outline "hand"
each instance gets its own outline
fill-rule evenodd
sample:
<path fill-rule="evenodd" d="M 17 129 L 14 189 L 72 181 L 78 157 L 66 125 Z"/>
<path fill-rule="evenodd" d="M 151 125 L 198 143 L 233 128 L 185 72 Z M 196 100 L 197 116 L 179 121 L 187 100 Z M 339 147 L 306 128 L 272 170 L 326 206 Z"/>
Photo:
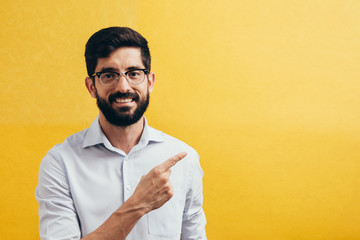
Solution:
<path fill-rule="evenodd" d="M 165 204 L 173 195 L 173 188 L 170 183 L 169 179 L 171 172 L 171 167 L 173 166 L 187 155 L 187 153 L 183 152 L 170 158 L 164 162 L 159 165 L 155 167 L 147 174 L 142 177 L 139 183 L 132 196 L 139 204 L 140 208 L 144 209 L 146 213 L 158 208 Z"/>
<path fill-rule="evenodd" d="M 87 236 L 83 238 L 83 240 L 108 239 L 125 239 L 136 223 L 143 215 L 151 211 L 160 207 L 168 201 L 173 195 L 173 189 L 169 181 L 169 177 L 171 172 L 170 168 L 187 155 L 187 153 L 183 152 L 170 158 L 161 164 L 153 168 L 149 173 L 142 177 L 133 195 L 98 228 Z"/>

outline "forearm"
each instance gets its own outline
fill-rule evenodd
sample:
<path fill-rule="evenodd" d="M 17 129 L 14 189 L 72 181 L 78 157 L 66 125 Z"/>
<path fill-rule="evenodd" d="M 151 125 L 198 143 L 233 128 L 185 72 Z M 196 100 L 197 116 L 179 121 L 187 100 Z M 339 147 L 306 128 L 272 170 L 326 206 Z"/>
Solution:
<path fill-rule="evenodd" d="M 101 226 L 91 233 L 83 238 L 81 240 L 114 240 L 112 239 L 120 240 L 124 240 L 133 228 L 138 221 L 146 212 L 142 209 L 134 198 L 130 198 L 129 200 L 125 202 L 122 206 L 109 217 Z"/>
<path fill-rule="evenodd" d="M 139 183 L 132 196 L 116 211 L 98 228 L 93 232 L 82 239 L 85 240 L 124 240 L 141 217 L 147 213 L 162 206 L 164 204 L 173 196 L 173 189 L 169 181 L 170 172 L 170 168 L 187 155 L 185 153 L 181 153 L 176 155 L 154 168 L 146 175 L 141 178 Z"/>

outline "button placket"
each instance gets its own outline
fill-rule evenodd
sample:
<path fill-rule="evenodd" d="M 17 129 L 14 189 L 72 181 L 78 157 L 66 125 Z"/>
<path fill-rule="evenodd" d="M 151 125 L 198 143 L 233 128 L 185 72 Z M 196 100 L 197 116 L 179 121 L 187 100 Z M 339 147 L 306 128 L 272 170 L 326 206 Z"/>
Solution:
<path fill-rule="evenodd" d="M 130 170 L 129 167 L 129 158 L 127 154 L 124 158 L 123 167 L 123 172 L 124 180 L 123 184 L 124 188 L 124 201 L 126 201 L 131 195 L 131 188 L 132 190 L 131 184 L 131 180 L 128 175 Z"/>
<path fill-rule="evenodd" d="M 124 200 L 125 202 L 128 198 L 128 189 L 127 191 L 126 187 L 128 184 L 128 168 L 127 159 L 128 159 L 127 155 L 126 155 L 123 160 L 124 160 L 123 163 L 123 184 L 124 194 L 123 192 L 124 196 Z"/>

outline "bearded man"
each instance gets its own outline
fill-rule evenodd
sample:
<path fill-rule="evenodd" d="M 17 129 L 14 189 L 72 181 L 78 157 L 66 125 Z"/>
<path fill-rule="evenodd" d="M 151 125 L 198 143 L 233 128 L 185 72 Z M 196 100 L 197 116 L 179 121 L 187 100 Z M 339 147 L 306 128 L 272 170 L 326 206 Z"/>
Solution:
<path fill-rule="evenodd" d="M 92 35 L 86 45 L 85 56 L 88 75 L 85 80 L 85 84 L 91 96 L 97 100 L 99 114 L 90 127 L 69 137 L 61 144 L 55 146 L 47 154 L 40 165 L 38 186 L 35 194 L 39 204 L 40 236 L 42 240 L 79 239 L 89 240 L 94 239 L 164 240 L 177 239 L 206 239 L 205 228 L 206 221 L 203 209 L 202 179 L 203 175 L 199 162 L 199 156 L 193 148 L 174 138 L 148 126 L 144 113 L 149 103 L 149 97 L 154 87 L 155 75 L 151 70 L 151 59 L 147 40 L 136 31 L 125 27 L 110 27 L 99 31 Z"/>

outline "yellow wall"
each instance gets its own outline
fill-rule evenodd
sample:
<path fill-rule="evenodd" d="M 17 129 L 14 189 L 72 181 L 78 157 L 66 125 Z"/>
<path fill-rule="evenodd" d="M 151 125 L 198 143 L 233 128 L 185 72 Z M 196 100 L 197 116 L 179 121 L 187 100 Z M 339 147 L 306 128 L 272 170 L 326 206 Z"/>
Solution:
<path fill-rule="evenodd" d="M 360 239 L 360 67 L 360 1 L 312 0 L 241 0 L 121 1 L 117 0 L 97 1 L 56 1 L 38 0 L 34 1 L 2 0 L 0 12 L 1 25 L 0 38 L 0 96 L 1 166 L 0 170 L 1 190 L 0 239 L 38 239 L 37 203 L 34 197 L 38 167 L 43 156 L 55 144 L 61 142 L 69 135 L 89 126 L 97 114 L 95 102 L 89 96 L 84 86 L 85 66 L 83 57 L 84 45 L 91 34 L 101 28 L 115 25 L 130 26 L 142 33 L 149 41 L 153 59 L 153 70 L 157 75 L 155 88 L 147 116 L 151 125 L 187 142 L 199 151 L 205 175 L 204 181 L 205 209 L 208 220 L 207 231 L 209 239 L 286 240 Z"/>

